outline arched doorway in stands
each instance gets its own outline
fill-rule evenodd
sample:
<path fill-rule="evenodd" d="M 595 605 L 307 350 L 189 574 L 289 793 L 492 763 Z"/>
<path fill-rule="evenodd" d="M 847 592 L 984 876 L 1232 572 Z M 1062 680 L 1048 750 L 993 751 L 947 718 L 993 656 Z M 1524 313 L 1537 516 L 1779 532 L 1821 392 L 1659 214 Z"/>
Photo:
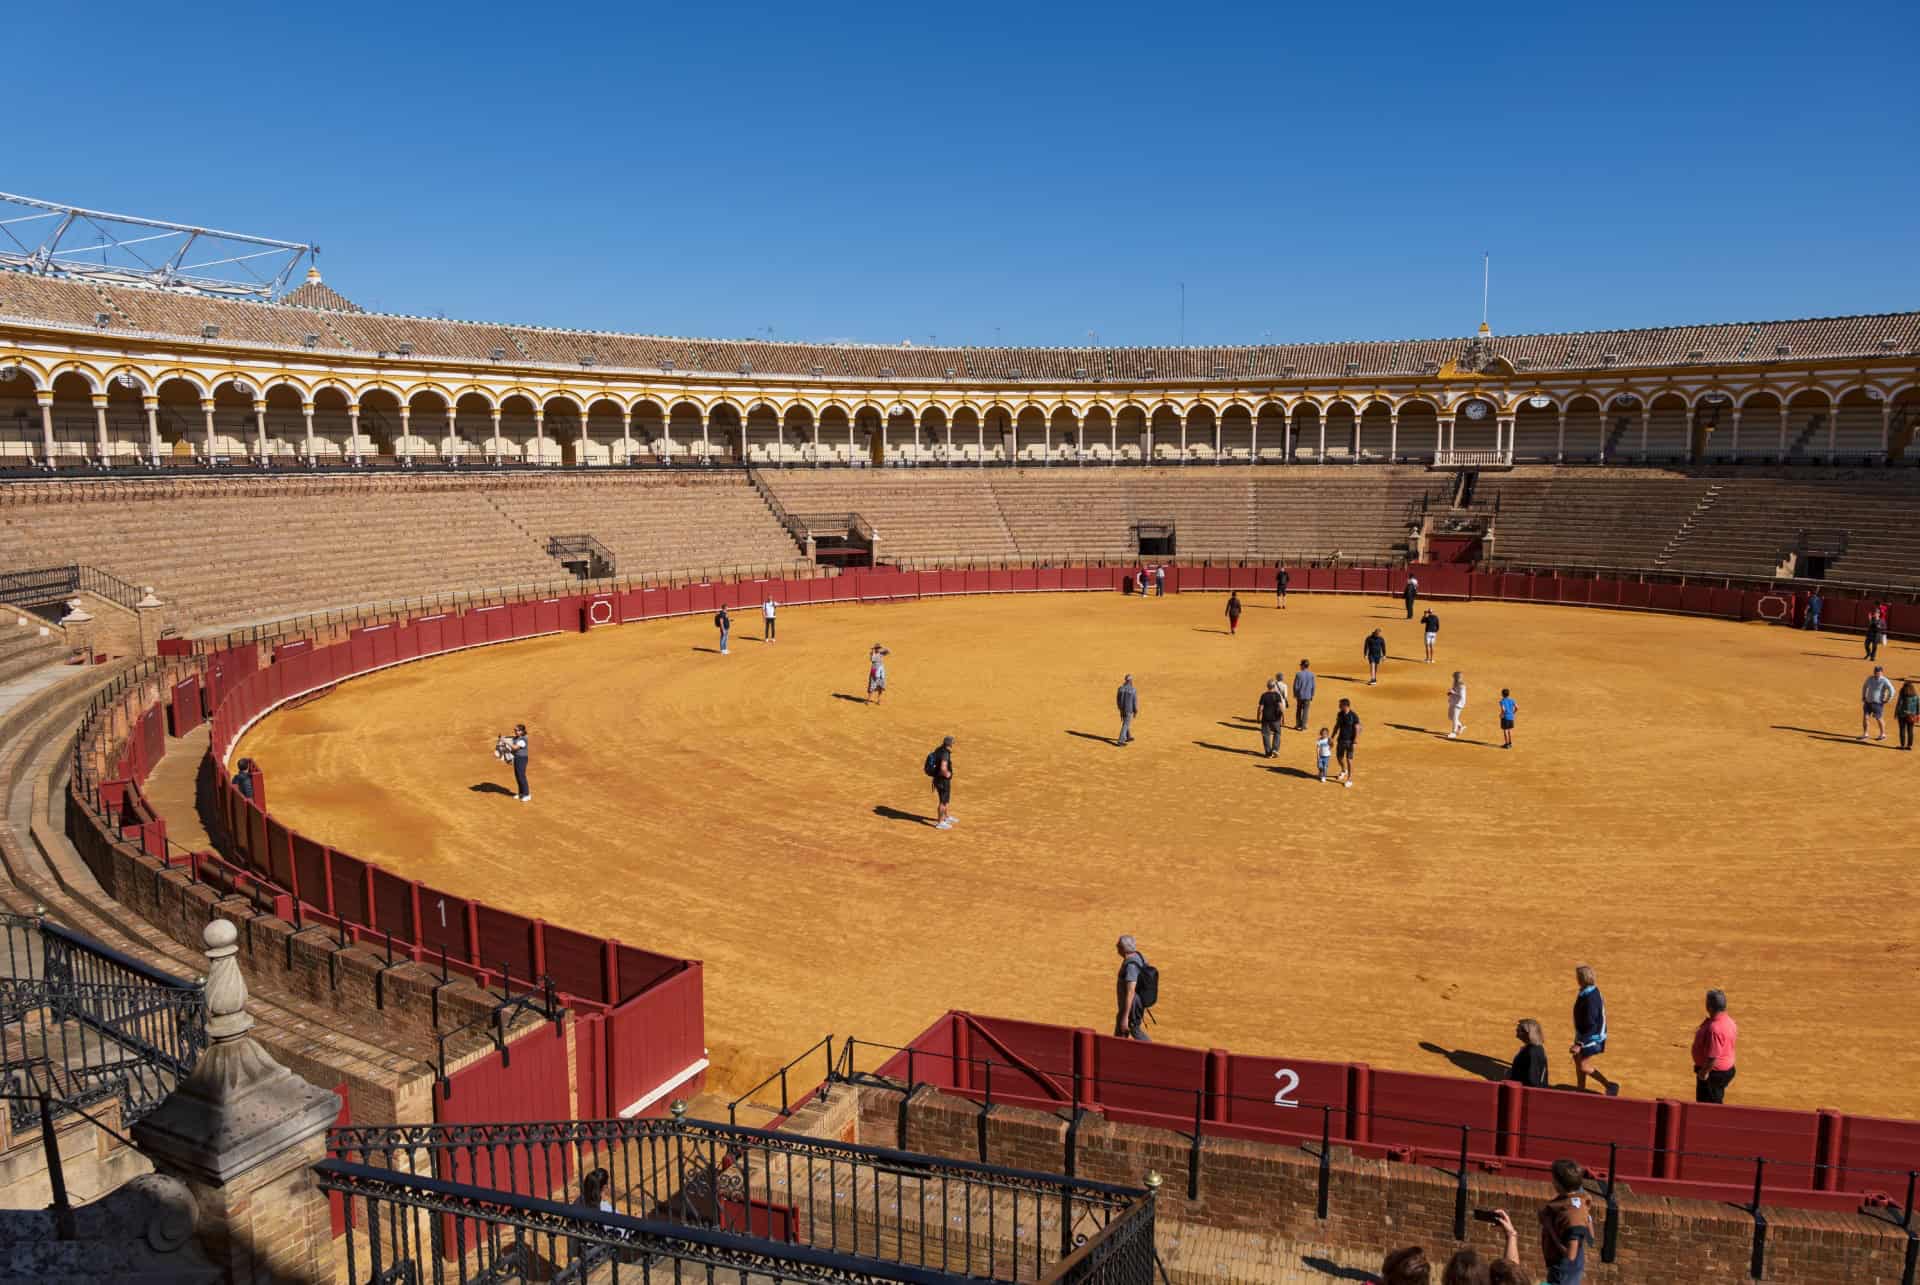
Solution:
<path fill-rule="evenodd" d="M 699 407 L 689 401 L 675 401 L 667 410 L 669 453 L 703 458 L 707 452 L 707 435 L 706 420 Z"/>
<path fill-rule="evenodd" d="M 468 392 L 460 395 L 456 401 L 452 439 L 446 444 L 449 455 L 464 459 L 477 452 L 484 456 L 490 454 L 492 448 L 493 424 L 492 405 L 484 395 L 476 392 Z"/>
<path fill-rule="evenodd" d="M 19 465 L 30 459 L 37 460 L 41 454 L 41 440 L 35 380 L 25 367 L 13 367 L 0 360 L 0 460 L 8 467 Z"/>
<path fill-rule="evenodd" d="M 203 397 L 200 389 L 188 380 L 176 377 L 163 380 L 156 391 L 158 424 L 162 442 L 163 454 L 178 459 L 190 459 L 202 454 Z"/>
<path fill-rule="evenodd" d="M 306 427 L 302 390 L 290 384 L 282 382 L 269 386 L 265 392 L 265 413 L 267 452 L 270 459 L 283 460 L 299 457 L 305 453 Z"/>
<path fill-rule="evenodd" d="M 554 463 L 571 466 L 581 462 L 582 411 L 580 405 L 570 397 L 556 396 L 548 399 L 543 407 L 544 441 L 537 438 L 534 445 L 540 457 L 537 462 L 544 464 Z"/>
<path fill-rule="evenodd" d="M 971 407 L 960 407 L 954 413 L 951 432 L 954 444 L 954 453 L 957 458 L 979 462 L 984 458 L 985 431 L 979 412 Z"/>
<path fill-rule="evenodd" d="M 349 394 L 344 389 L 325 385 L 313 393 L 314 457 L 321 462 L 337 462 L 352 453 L 355 429 Z"/>
<path fill-rule="evenodd" d="M 1439 419 L 1437 405 L 1424 399 L 1414 399 L 1402 404 L 1399 409 L 1398 441 L 1400 458 L 1410 462 L 1427 462 L 1433 459 L 1439 444 Z"/>
<path fill-rule="evenodd" d="M 95 421 L 93 397 L 96 391 L 91 377 L 76 371 L 66 371 L 56 376 L 53 382 L 54 453 L 57 460 L 89 459 L 95 455 Z"/>
<path fill-rule="evenodd" d="M 398 397 L 388 390 L 375 388 L 361 392 L 359 403 L 359 435 L 362 440 L 356 444 L 360 453 L 393 458 L 401 432 L 399 419 L 400 403 Z"/>
<path fill-rule="evenodd" d="M 1302 402 L 1295 407 L 1292 414 L 1292 432 L 1296 457 L 1311 457 L 1317 462 L 1324 462 L 1325 440 L 1322 431 L 1324 424 L 1319 407 L 1311 402 Z"/>
<path fill-rule="evenodd" d="M 805 462 L 817 462 L 819 455 L 817 439 L 817 426 L 811 409 L 803 405 L 788 407 L 780 421 L 778 450 L 783 459 Z"/>
<path fill-rule="evenodd" d="M 516 393 L 506 396 L 500 404 L 499 452 L 501 457 L 512 462 L 530 461 L 538 457 L 533 448 L 536 432 L 536 408 L 530 396 Z"/>
<path fill-rule="evenodd" d="M 643 454 L 663 459 L 671 456 L 667 439 L 667 422 L 664 408 L 656 401 L 645 399 L 636 402 L 630 409 L 635 456 Z"/>
<path fill-rule="evenodd" d="M 450 431 L 447 399 L 437 391 L 423 390 L 409 398 L 403 436 L 397 443 L 397 451 L 403 458 L 430 460 L 440 454 L 438 444 L 446 439 Z"/>

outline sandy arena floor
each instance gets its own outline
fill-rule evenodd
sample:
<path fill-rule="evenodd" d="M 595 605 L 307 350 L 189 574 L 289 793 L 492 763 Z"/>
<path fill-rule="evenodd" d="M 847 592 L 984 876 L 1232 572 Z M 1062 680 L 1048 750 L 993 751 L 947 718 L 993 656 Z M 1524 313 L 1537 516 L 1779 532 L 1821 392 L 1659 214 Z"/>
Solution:
<path fill-rule="evenodd" d="M 948 1007 L 1105 1029 L 1112 1021 L 1113 938 L 1131 930 L 1163 974 L 1157 1040 L 1441 1072 L 1507 1061 L 1516 1017 L 1543 1020 L 1556 1083 L 1567 1077 L 1574 964 L 1593 963 L 1611 1010 L 1607 1069 L 1630 1095 L 1691 1097 L 1688 1046 L 1707 986 L 1724 986 L 1742 1031 L 1734 1102 L 1920 1115 L 1920 1090 L 1894 1069 L 1920 1064 L 1920 875 L 1909 803 L 1920 757 L 1858 742 L 1859 639 L 1704 620 L 1544 606 L 1443 603 L 1439 663 L 1429 667 L 1397 601 L 1295 596 L 1285 613 L 1253 596 L 1238 639 L 1224 635 L 1223 597 L 1036 596 L 789 610 L 774 646 L 744 617 L 724 660 L 704 616 L 495 647 L 386 672 L 265 722 L 241 747 L 265 766 L 274 811 L 298 829 L 408 875 L 550 921 L 707 961 L 707 1035 L 719 1087 L 740 1089 L 826 1033 L 902 1042 Z M 1312 737 L 1288 730 L 1278 761 L 1262 760 L 1252 714 L 1265 678 L 1308 656 L 1322 679 L 1311 725 L 1330 725 L 1338 697 L 1352 698 L 1365 721 L 1353 790 L 1312 780 Z M 944 732 L 957 735 L 954 831 L 936 832 L 922 759 Z M 517 804 L 490 744 L 517 720 L 531 726 L 533 804 Z M 1141 692 L 1136 746 L 1116 749 L 1113 691 L 1128 670 Z M 1467 741 L 1446 742 L 1444 690 L 1455 667 L 1470 683 Z M 864 705 L 865 651 L 876 638 L 892 649 L 887 704 Z M 1366 687 L 1360 641 L 1377 624 L 1391 644 L 1380 687 Z M 1520 703 L 1516 750 L 1500 751 L 1495 705 L 1504 684 Z M 1894 677 L 1920 669 L 1919 648 L 1882 651 Z"/>

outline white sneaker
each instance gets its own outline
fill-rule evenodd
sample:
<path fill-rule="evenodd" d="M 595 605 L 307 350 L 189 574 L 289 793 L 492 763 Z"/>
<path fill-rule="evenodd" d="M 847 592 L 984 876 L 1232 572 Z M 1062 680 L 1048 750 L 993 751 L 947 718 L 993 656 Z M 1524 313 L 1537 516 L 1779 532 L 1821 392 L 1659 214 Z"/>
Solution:
<path fill-rule="evenodd" d="M 531 798 L 530 794 L 526 795 L 518 796 L 517 802 L 526 803 L 530 802 Z"/>
<path fill-rule="evenodd" d="M 950 819 L 937 822 L 935 828 L 941 830 L 948 830 L 952 828 L 952 821 Z"/>
<path fill-rule="evenodd" d="M 1353 788 L 1353 782 L 1349 781 L 1343 782 L 1344 787 L 1349 789 Z"/>
<path fill-rule="evenodd" d="M 1457 739 L 1458 733 L 1454 731 L 1450 731 L 1447 734 L 1447 739 Z"/>

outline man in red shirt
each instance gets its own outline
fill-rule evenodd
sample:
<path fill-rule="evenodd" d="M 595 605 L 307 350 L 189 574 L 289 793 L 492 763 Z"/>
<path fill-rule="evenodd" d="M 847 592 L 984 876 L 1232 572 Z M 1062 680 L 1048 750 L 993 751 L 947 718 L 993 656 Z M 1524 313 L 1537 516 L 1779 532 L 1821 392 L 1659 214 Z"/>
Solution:
<path fill-rule="evenodd" d="M 1735 1049 L 1738 1032 L 1736 1023 L 1727 1012 L 1727 999 L 1720 989 L 1711 989 L 1705 995 L 1706 1018 L 1696 1030 L 1692 1045 L 1692 1061 L 1696 1077 L 1696 1101 L 1703 1103 L 1723 1103 L 1726 1089 L 1735 1076 Z"/>

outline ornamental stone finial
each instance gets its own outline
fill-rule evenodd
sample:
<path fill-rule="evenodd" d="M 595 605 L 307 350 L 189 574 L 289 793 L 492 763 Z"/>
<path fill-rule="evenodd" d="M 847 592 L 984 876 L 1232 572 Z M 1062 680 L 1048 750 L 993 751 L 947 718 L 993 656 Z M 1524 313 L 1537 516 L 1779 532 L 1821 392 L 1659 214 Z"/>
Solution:
<path fill-rule="evenodd" d="M 209 1018 L 208 1033 L 211 1040 L 217 1043 L 232 1041 L 245 1035 L 254 1025 L 253 1018 L 246 1012 L 247 990 L 244 977 L 238 963 L 238 931 L 232 920 L 214 919 L 207 924 L 203 936 L 209 963 L 205 991 Z"/>

